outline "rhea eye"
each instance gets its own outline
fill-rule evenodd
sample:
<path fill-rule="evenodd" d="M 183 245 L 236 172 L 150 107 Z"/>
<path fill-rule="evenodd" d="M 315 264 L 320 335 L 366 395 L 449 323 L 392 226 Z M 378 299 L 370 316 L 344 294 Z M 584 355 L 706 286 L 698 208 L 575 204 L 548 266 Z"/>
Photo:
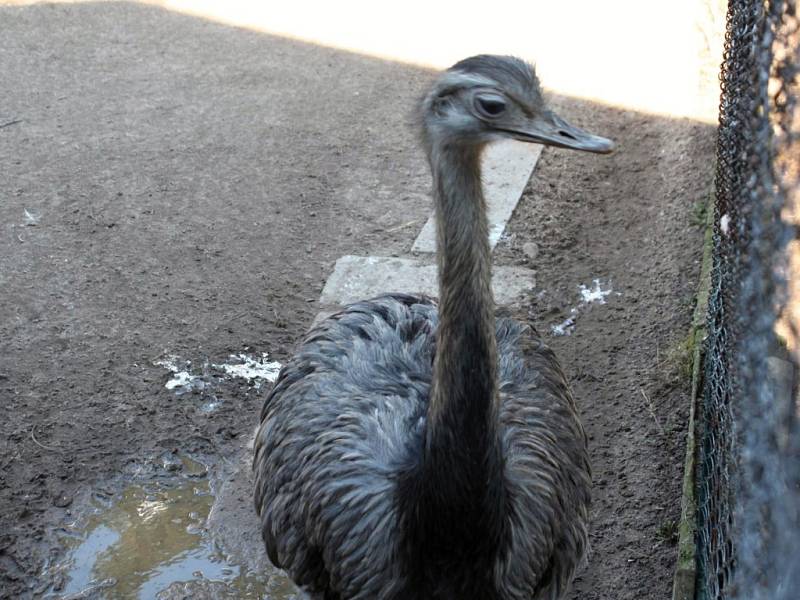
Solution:
<path fill-rule="evenodd" d="M 504 113 L 507 107 L 506 101 L 501 96 L 477 96 L 475 103 L 479 113 L 483 116 L 490 118 L 495 118 Z"/>

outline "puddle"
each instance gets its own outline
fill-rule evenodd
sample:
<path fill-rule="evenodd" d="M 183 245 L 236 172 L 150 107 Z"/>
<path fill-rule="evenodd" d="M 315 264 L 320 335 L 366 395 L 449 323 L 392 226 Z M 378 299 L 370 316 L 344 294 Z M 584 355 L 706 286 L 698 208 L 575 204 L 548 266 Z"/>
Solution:
<path fill-rule="evenodd" d="M 192 460 L 175 457 L 174 462 L 163 462 L 171 477 L 129 484 L 120 494 L 110 497 L 101 493 L 93 495 L 91 510 L 87 518 L 61 531 L 64 543 L 68 549 L 65 561 L 50 570 L 58 579 L 46 597 L 52 599 L 108 599 L 173 600 L 189 598 L 224 598 L 297 600 L 295 589 L 283 573 L 255 574 L 228 562 L 204 528 L 214 500 L 204 465 Z"/>

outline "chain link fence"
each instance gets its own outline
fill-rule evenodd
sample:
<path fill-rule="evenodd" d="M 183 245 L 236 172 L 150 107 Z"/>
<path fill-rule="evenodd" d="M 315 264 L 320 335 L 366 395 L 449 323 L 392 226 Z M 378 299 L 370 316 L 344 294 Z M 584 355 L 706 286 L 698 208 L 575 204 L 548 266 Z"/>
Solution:
<path fill-rule="evenodd" d="M 795 0 L 729 0 L 721 87 L 713 242 L 713 259 L 705 351 L 704 388 L 699 410 L 700 438 L 698 473 L 697 600 L 797 600 L 800 596 L 800 442 L 791 343 L 774 332 L 779 319 L 792 328 L 790 305 L 800 300 L 788 294 L 795 229 L 793 225 L 800 155 L 798 146 L 797 79 L 800 48 Z"/>

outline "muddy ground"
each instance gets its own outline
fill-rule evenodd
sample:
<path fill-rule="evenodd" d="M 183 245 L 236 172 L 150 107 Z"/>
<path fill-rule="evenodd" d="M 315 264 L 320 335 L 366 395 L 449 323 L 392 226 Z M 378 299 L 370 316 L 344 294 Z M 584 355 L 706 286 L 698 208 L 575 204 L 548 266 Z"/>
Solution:
<path fill-rule="evenodd" d="M 220 380 L 214 391 L 216 410 L 203 410 L 204 394 L 177 395 L 164 387 L 170 373 L 153 362 L 170 353 L 198 363 L 223 361 L 234 352 L 267 352 L 273 360 L 284 361 L 313 318 L 320 290 L 340 255 L 406 255 L 429 213 L 428 176 L 412 124 L 412 106 L 433 75 L 425 70 L 235 28 L 138 4 L 0 6 L 0 225 L 0 403 L 0 598 L 38 597 L 49 587 L 43 571 L 65 553 L 56 529 L 75 519 L 91 490 L 106 489 L 172 450 L 205 457 L 212 464 L 235 464 L 255 426 L 263 392 L 239 380 Z M 705 200 L 710 185 L 714 131 L 708 126 L 554 96 L 553 104 L 576 123 L 618 140 L 618 152 L 606 158 L 546 149 L 494 256 L 497 264 L 525 265 L 538 271 L 536 290 L 515 309 L 545 331 L 563 322 L 580 303 L 579 284 L 613 289 L 606 303 L 580 306 L 570 335 L 551 337 L 571 381 L 590 436 L 595 478 L 591 557 L 575 585 L 574 599 L 663 599 L 670 595 L 688 407 L 688 384 L 683 347 L 693 306 L 702 243 L 696 206 Z"/>

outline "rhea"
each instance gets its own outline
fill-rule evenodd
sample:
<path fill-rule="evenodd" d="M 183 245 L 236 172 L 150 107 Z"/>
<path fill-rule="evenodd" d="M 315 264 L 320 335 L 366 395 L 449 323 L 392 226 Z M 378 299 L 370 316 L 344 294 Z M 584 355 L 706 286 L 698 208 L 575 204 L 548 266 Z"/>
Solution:
<path fill-rule="evenodd" d="M 486 207 L 481 185 L 480 154 L 488 142 L 503 138 L 599 153 L 611 152 L 613 142 L 573 127 L 547 108 L 533 67 L 517 58 L 482 55 L 462 60 L 441 75 L 420 104 L 422 135 L 432 174 L 436 216 L 439 300 L 412 294 L 390 294 L 350 305 L 312 328 L 281 372 L 263 407 L 255 447 L 255 502 L 269 559 L 314 598 L 329 600 L 521 600 L 562 598 L 586 552 L 591 479 L 586 437 L 566 379 L 555 357 L 530 324 L 495 316 Z"/>

